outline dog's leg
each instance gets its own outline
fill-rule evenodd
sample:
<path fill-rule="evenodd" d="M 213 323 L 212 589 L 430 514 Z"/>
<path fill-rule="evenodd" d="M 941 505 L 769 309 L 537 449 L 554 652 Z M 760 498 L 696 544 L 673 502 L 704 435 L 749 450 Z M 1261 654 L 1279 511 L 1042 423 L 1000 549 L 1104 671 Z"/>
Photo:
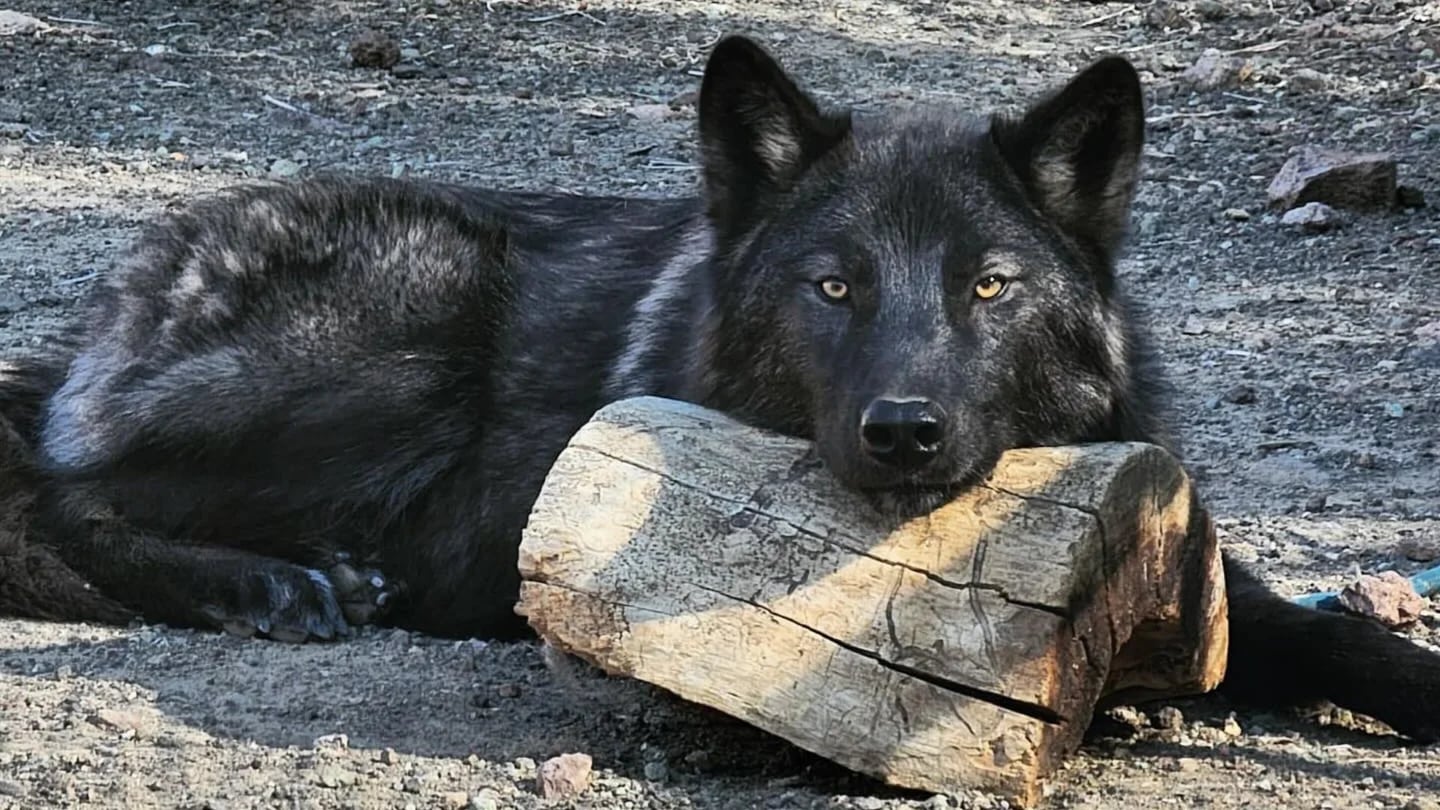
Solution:
<path fill-rule="evenodd" d="M 1421 742 L 1440 740 L 1440 656 L 1393 634 L 1374 622 L 1362 618 L 1303 607 L 1273 594 L 1249 572 L 1227 558 L 1224 563 L 1230 612 L 1231 639 L 1227 674 L 1220 690 L 1238 701 L 1262 705 L 1294 705 L 1323 699 L 1380 720 L 1406 736 Z"/>
<path fill-rule="evenodd" d="M 355 566 L 345 555 L 320 555 L 314 568 L 237 549 L 208 545 L 189 545 L 143 531 L 127 523 L 91 485 L 61 483 L 43 496 L 36 527 L 52 542 L 64 561 L 117 601 L 149 619 L 184 626 L 212 627 L 243 636 L 259 633 L 282 641 L 329 640 L 347 635 L 354 624 L 371 620 L 394 595 L 394 590 L 379 572 Z"/>

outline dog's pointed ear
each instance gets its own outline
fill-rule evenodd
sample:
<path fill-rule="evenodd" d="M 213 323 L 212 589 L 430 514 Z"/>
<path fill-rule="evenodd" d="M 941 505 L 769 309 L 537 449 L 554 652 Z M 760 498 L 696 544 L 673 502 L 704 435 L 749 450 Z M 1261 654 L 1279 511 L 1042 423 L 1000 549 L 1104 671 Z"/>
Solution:
<path fill-rule="evenodd" d="M 699 125 L 705 185 L 711 216 L 722 222 L 741 220 L 764 195 L 787 189 L 804 170 L 844 140 L 850 132 L 850 114 L 826 114 L 786 73 L 778 63 L 757 44 L 742 36 L 730 36 L 720 41 L 713 50 L 706 67 L 699 98 Z"/>
<path fill-rule="evenodd" d="M 1107 57 L 1090 65 L 1056 93 L 1036 103 L 1019 118 L 998 116 L 992 121 L 991 134 L 1003 157 L 1022 182 L 1033 203 L 1072 236 L 1098 252 L 1107 263 L 1119 248 L 1126 233 L 1144 144 L 1145 110 L 1140 80 L 1132 64 L 1120 57 Z"/>

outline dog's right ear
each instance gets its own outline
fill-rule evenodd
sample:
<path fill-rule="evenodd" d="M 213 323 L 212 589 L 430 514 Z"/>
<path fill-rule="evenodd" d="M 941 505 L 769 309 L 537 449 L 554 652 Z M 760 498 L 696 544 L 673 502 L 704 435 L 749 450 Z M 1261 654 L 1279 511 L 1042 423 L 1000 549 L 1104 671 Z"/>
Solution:
<path fill-rule="evenodd" d="M 699 97 L 699 124 L 705 186 L 710 215 L 716 222 L 731 226 L 741 225 L 765 195 L 785 191 L 804 170 L 846 138 L 850 131 L 850 114 L 823 114 L 814 102 L 759 45 L 744 37 L 732 36 L 719 41 L 708 60 Z"/>

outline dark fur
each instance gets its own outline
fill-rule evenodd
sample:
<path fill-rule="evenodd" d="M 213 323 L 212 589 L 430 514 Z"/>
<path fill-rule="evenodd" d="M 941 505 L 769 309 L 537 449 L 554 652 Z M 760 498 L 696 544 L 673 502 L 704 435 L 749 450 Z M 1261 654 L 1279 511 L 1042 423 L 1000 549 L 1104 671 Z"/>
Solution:
<path fill-rule="evenodd" d="M 659 394 L 717 407 L 757 425 L 812 439 L 833 473 L 885 510 L 925 510 L 986 473 L 1006 448 L 1122 439 L 1173 446 L 1159 416 L 1158 377 L 1111 269 L 1128 219 L 1144 132 L 1138 76 L 1124 60 L 1104 59 L 1019 117 L 971 118 L 947 109 L 862 119 L 819 109 L 758 46 L 730 38 L 714 50 L 699 99 L 705 187 L 702 198 L 663 201 L 489 192 L 447 185 L 332 179 L 238 190 L 198 204 L 152 228 L 102 288 L 77 350 L 50 363 L 34 359 L 0 373 L 0 400 L 14 429 L 32 543 L 10 539 L 10 555 L 57 556 L 107 596 L 65 581 L 68 602 L 40 604 L 24 584 L 50 575 L 0 568 L 0 609 L 19 614 L 115 621 L 133 611 L 151 620 L 255 630 L 282 638 L 329 637 L 345 632 L 349 587 L 334 573 L 337 552 L 384 572 L 364 598 L 386 602 L 383 621 L 442 635 L 516 636 L 516 542 L 542 478 L 567 439 L 600 405 L 626 395 Z M 1440 731 L 1440 659 L 1365 621 L 1292 606 L 1227 562 L 1233 639 L 1228 686 L 1235 695 L 1282 703 L 1328 697 L 1425 740 Z M 925 463 L 887 464 L 861 426 L 880 401 L 927 403 Z M 976 283 L 998 272 L 1009 284 L 989 301 L 975 296 Z M 850 296 L 837 304 L 817 291 L 823 278 L 844 279 Z M 40 467 L 22 457 L 35 444 Z"/>

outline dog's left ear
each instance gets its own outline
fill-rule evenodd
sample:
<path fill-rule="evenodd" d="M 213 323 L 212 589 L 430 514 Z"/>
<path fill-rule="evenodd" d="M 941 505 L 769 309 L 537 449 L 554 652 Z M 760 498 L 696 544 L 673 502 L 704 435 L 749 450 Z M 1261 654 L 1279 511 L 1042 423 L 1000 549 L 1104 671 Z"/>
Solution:
<path fill-rule="evenodd" d="M 1121 57 L 1108 57 L 1089 66 L 1058 92 L 1035 104 L 1021 118 L 998 116 L 992 120 L 991 135 L 1007 163 L 1023 183 L 1034 204 L 1072 236 L 1098 252 L 1108 263 L 1124 239 L 1137 180 L 1144 141 L 1145 113 L 1140 79 L 1132 65 Z"/>
<path fill-rule="evenodd" d="M 741 36 L 730 36 L 717 43 L 707 63 L 699 98 L 699 125 L 706 193 L 712 218 L 723 225 L 738 226 L 752 216 L 765 195 L 786 190 L 809 166 L 844 140 L 850 131 L 850 114 L 824 114 L 807 94 L 802 91 L 775 60 L 753 41 Z"/>

